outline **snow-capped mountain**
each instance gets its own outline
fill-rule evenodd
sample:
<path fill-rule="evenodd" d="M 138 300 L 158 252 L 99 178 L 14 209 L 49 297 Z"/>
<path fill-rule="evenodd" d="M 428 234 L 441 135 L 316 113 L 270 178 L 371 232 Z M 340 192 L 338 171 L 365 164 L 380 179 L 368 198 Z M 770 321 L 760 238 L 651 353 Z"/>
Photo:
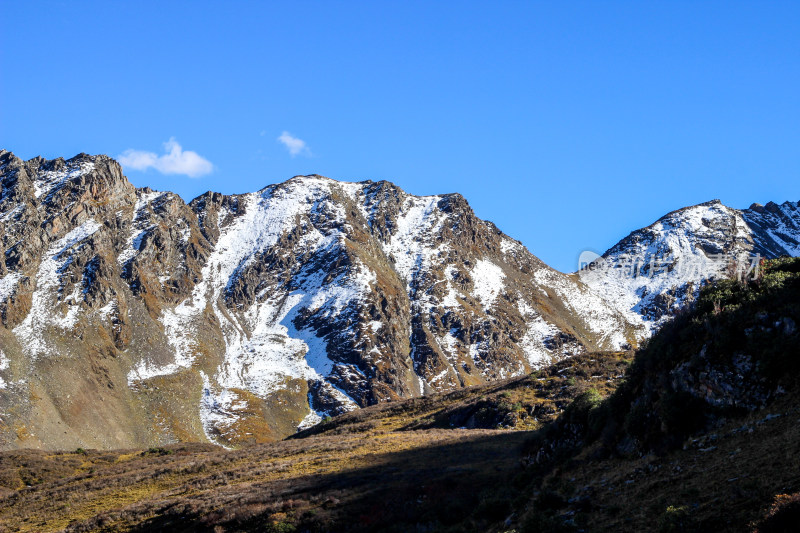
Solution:
<path fill-rule="evenodd" d="M 633 232 L 606 252 L 600 259 L 578 272 L 579 278 L 627 316 L 631 323 L 645 326 L 651 332 L 694 298 L 703 282 L 717 278 L 757 275 L 758 259 L 800 255 L 800 206 L 797 202 L 769 203 L 765 206 L 754 204 L 746 210 L 733 209 L 715 200 L 681 209 L 668 214 L 649 226 Z"/>
<path fill-rule="evenodd" d="M 552 270 L 489 222 L 478 219 L 460 194 L 416 197 L 387 182 L 346 183 L 319 176 L 301 176 L 241 196 L 206 193 L 187 204 L 175 194 L 132 187 L 112 158 L 82 154 L 69 160 L 20 159 L 0 150 L 0 406 L 1 446 L 94 447 L 144 446 L 179 440 L 210 440 L 226 444 L 280 438 L 325 416 L 365 405 L 518 375 L 552 360 L 588 350 L 620 349 L 644 335 L 614 306 L 575 277 Z"/>
<path fill-rule="evenodd" d="M 416 197 L 387 182 L 342 182 L 319 176 L 302 176 L 243 195 L 204 194 L 187 204 L 175 194 L 133 187 L 110 157 L 81 154 L 69 160 L 19 159 L 6 150 L 0 155 L 0 446 L 95 447 L 149 446 L 179 440 L 207 440 L 227 444 L 278 439 L 329 415 L 375 403 L 510 377 L 579 352 L 632 347 L 693 298 L 700 284 L 714 277 L 751 274 L 752 258 L 800 254 L 800 208 L 797 203 L 757 205 L 738 211 L 715 201 L 676 211 L 623 239 L 590 267 L 570 276 L 551 269 L 491 223 L 478 219 L 460 194 Z"/>

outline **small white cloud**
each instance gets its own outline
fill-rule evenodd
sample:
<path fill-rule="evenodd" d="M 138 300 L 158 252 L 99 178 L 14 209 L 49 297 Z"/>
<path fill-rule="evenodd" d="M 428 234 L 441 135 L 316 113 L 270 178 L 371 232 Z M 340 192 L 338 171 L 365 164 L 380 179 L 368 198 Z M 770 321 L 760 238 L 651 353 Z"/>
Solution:
<path fill-rule="evenodd" d="M 183 150 L 181 146 L 173 137 L 168 142 L 164 143 L 165 154 L 160 155 L 150 152 L 130 149 L 121 154 L 118 159 L 122 166 L 126 168 L 143 171 L 152 168 L 163 174 L 180 174 L 192 177 L 198 177 L 212 172 L 214 164 L 193 151 Z"/>
<path fill-rule="evenodd" d="M 284 131 L 277 139 L 277 141 L 284 145 L 292 157 L 302 154 L 303 155 L 310 156 L 311 152 L 305 141 L 293 136 L 288 131 Z"/>

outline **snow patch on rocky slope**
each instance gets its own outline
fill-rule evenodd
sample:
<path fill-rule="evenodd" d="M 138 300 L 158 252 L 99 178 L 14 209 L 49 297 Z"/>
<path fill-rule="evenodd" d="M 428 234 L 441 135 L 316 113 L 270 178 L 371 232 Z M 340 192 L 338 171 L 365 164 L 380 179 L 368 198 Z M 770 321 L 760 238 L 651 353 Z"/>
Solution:
<path fill-rule="evenodd" d="M 717 200 L 671 212 L 648 227 L 635 231 L 609 250 L 591 266 L 577 273 L 581 280 L 626 315 L 629 321 L 645 326 L 647 335 L 653 333 L 667 320 L 695 298 L 701 286 L 711 280 L 727 277 L 752 275 L 759 259 L 788 255 L 800 255 L 800 210 L 797 203 L 769 204 L 765 207 L 755 204 L 745 211 L 727 207 Z"/>
<path fill-rule="evenodd" d="M 84 161 L 76 164 L 71 165 L 59 170 L 41 172 L 33 182 L 34 191 L 34 195 L 37 199 L 44 197 L 45 201 L 69 180 L 91 172 L 95 167 L 94 161 Z"/>
<path fill-rule="evenodd" d="M 20 339 L 26 354 L 33 359 L 52 349 L 43 334 L 49 326 L 68 331 L 73 327 L 78 319 L 80 294 L 80 288 L 76 283 L 75 290 L 68 299 L 63 293 L 61 274 L 72 260 L 72 251 L 101 228 L 102 226 L 93 219 L 89 219 L 50 246 L 38 269 L 36 276 L 36 287 L 32 297 L 31 308 L 25 319 L 13 331 Z M 69 308 L 66 313 L 62 314 L 53 309 L 53 300 L 58 301 L 68 300 Z"/>

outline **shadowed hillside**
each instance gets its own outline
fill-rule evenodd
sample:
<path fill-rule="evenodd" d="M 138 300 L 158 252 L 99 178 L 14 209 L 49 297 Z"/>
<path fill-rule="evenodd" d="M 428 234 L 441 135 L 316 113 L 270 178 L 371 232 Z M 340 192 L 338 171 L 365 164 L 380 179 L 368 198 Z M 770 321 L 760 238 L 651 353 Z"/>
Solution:
<path fill-rule="evenodd" d="M 507 516 L 514 495 L 506 483 L 519 468 L 528 431 L 551 421 L 578 395 L 590 389 L 609 394 L 623 375 L 629 361 L 627 353 L 600 353 L 581 356 L 521 378 L 405 401 L 378 405 L 335 417 L 289 440 L 228 451 L 211 445 L 177 445 L 146 450 L 47 452 L 28 450 L 0 453 L 0 531 L 132 531 L 162 528 L 178 531 L 368 531 L 406 531 L 418 527 L 429 530 L 467 527 L 478 531 Z"/>
<path fill-rule="evenodd" d="M 695 531 L 747 531 L 755 527 L 774 501 L 789 502 L 800 489 L 800 412 L 798 405 L 800 366 L 800 259 L 781 259 L 764 262 L 760 277 L 750 282 L 721 281 L 703 290 L 693 310 L 680 315 L 649 341 L 636 356 L 624 383 L 605 402 L 586 394 L 579 397 L 555 423 L 543 429 L 527 446 L 528 467 L 525 492 L 534 496 L 519 508 L 522 516 L 517 525 L 521 531 L 630 530 Z"/>

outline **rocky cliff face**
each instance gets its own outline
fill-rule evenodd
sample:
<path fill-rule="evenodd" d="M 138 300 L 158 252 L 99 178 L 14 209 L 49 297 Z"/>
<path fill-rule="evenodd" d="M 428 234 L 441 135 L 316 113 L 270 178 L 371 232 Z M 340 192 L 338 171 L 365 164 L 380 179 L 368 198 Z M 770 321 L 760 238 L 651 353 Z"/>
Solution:
<path fill-rule="evenodd" d="M 696 297 L 699 287 L 709 280 L 732 277 L 754 276 L 758 259 L 800 255 L 800 206 L 797 202 L 769 203 L 765 206 L 754 204 L 747 210 L 732 209 L 715 200 L 706 203 L 681 209 L 668 214 L 649 226 L 633 232 L 610 249 L 592 265 L 578 272 L 579 278 L 627 316 L 631 323 L 642 325 L 652 332 Z"/>
<path fill-rule="evenodd" d="M 414 197 L 388 182 L 343 183 L 319 176 L 300 176 L 254 193 L 228 196 L 209 192 L 186 204 L 177 195 L 132 187 L 112 158 L 82 154 L 69 160 L 23 160 L 0 150 L 0 441 L 3 447 L 44 446 L 53 448 L 146 446 L 181 440 L 209 440 L 227 444 L 278 439 L 323 417 L 370 404 L 517 375 L 548 362 L 588 350 L 615 349 L 634 343 L 643 334 L 619 311 L 576 278 L 552 270 L 490 223 L 477 218 L 461 195 Z"/>

